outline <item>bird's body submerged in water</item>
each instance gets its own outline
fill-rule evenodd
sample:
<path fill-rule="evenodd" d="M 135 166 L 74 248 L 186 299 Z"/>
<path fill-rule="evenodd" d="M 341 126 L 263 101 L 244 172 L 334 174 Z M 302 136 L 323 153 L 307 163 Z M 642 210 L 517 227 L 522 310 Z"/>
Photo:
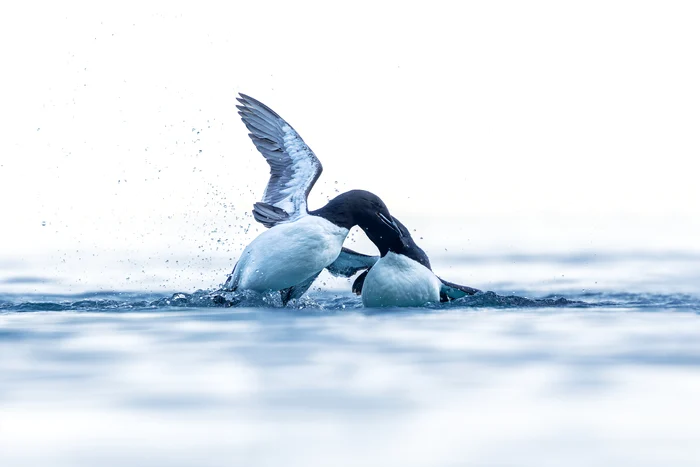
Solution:
<path fill-rule="evenodd" d="M 379 259 L 375 265 L 369 270 L 365 278 L 361 291 L 363 305 L 367 307 L 385 307 L 389 306 L 410 307 L 415 307 L 440 301 L 440 292 L 441 282 L 428 268 L 404 255 L 398 254 L 390 251 Z"/>
<path fill-rule="evenodd" d="M 269 228 L 247 246 L 224 285 L 224 290 L 281 291 L 284 303 L 303 294 L 322 270 L 332 264 L 340 255 L 344 241 L 353 226 L 358 225 L 366 231 L 393 222 L 387 207 L 378 196 L 366 191 L 354 190 L 339 195 L 317 211 L 307 211 L 307 195 L 322 172 L 322 167 L 315 155 L 291 126 L 265 105 L 241 93 L 239 113 L 250 132 L 249 136 L 270 165 L 271 175 L 262 202 L 254 204 L 254 218 Z M 395 224 L 389 228 L 399 229 Z"/>
<path fill-rule="evenodd" d="M 379 249 L 380 255 L 371 267 L 360 275 L 353 284 L 353 291 L 361 296 L 365 307 L 410 307 L 421 306 L 431 303 L 448 301 L 477 293 L 480 290 L 445 281 L 434 274 L 427 254 L 415 243 L 408 230 L 398 219 L 393 218 L 394 224 L 398 226 L 398 230 L 383 225 L 366 232 L 368 236 Z"/>

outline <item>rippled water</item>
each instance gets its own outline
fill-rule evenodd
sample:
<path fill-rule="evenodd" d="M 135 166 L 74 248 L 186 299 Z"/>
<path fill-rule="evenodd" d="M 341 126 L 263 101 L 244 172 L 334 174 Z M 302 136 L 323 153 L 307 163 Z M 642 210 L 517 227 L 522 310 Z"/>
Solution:
<path fill-rule="evenodd" d="M 281 308 L 276 296 L 245 295 L 226 308 L 208 291 L 169 293 L 103 291 L 74 294 L 12 291 L 12 282 L 0 296 L 0 466 L 146 465 L 445 466 L 469 465 L 568 466 L 611 465 L 700 465 L 700 285 L 694 256 L 644 258 L 570 259 L 535 257 L 441 265 L 450 280 L 472 281 L 470 273 L 495 291 L 427 308 L 367 310 L 342 282 L 317 288 L 291 307 Z M 491 279 L 508 276 L 508 283 Z"/>

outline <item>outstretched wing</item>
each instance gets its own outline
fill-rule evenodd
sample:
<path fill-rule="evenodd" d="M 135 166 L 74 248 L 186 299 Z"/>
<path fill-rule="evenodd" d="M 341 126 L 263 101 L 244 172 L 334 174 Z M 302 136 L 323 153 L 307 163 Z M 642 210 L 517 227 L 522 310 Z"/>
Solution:
<path fill-rule="evenodd" d="M 293 128 L 271 109 L 255 99 L 241 93 L 237 100 L 243 105 L 237 105 L 238 112 L 249 131 L 249 135 L 259 152 L 264 156 L 270 167 L 270 177 L 260 207 L 256 206 L 255 210 L 262 211 L 260 216 L 256 215 L 256 220 L 263 222 L 258 217 L 266 220 L 265 225 L 270 227 L 278 223 L 297 219 L 307 214 L 307 200 L 308 194 L 322 172 L 322 165 L 315 155 Z M 263 206 L 268 205 L 282 210 L 287 213 L 288 217 L 281 215 L 269 216 L 274 209 Z"/>

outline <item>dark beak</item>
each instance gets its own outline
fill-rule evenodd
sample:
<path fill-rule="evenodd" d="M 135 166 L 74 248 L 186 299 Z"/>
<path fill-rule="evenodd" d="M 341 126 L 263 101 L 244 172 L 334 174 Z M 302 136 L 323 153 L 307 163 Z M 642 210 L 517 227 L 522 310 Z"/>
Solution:
<path fill-rule="evenodd" d="M 380 212 L 376 212 L 381 221 L 395 232 L 399 237 L 403 237 L 403 235 L 401 231 L 396 223 L 393 218 L 389 218 Z"/>

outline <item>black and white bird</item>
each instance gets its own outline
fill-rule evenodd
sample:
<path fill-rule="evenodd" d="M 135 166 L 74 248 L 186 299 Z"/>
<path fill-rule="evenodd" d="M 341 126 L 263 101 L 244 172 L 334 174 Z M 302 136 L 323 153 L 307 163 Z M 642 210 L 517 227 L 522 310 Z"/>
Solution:
<path fill-rule="evenodd" d="M 407 228 L 397 219 L 393 217 L 392 228 L 385 223 L 365 232 L 380 251 L 380 258 L 373 257 L 374 264 L 356 279 L 352 288 L 356 294 L 361 294 L 363 305 L 367 307 L 415 307 L 432 303 L 449 301 L 481 292 L 477 289 L 445 281 L 433 273 L 428 256 L 414 241 Z M 354 258 L 355 252 L 345 252 L 344 262 L 360 264 L 370 262 L 366 257 Z M 398 225 L 398 230 L 394 229 L 393 225 Z"/>
<path fill-rule="evenodd" d="M 239 113 L 250 132 L 251 139 L 270 165 L 271 177 L 261 203 L 255 203 L 253 211 L 255 219 L 270 229 L 259 236 L 244 252 L 225 286 L 229 289 L 282 290 L 283 302 L 301 297 L 324 267 L 335 276 L 350 277 L 360 271 L 364 271 L 354 282 L 352 291 L 362 295 L 363 304 L 368 307 L 391 306 L 421 306 L 431 302 L 448 301 L 478 292 L 480 290 L 442 280 L 432 272 L 428 257 L 422 249 L 415 244 L 407 228 L 390 214 L 379 198 L 368 192 L 355 190 L 342 194 L 317 211 L 308 212 L 306 205 L 308 194 L 321 173 L 321 163 L 290 125 L 265 105 L 241 93 Z M 380 256 L 363 255 L 341 246 L 349 230 L 355 224 L 360 226 L 379 249 Z M 280 266 L 278 258 L 293 256 L 300 269 L 315 272 L 294 286 L 286 285 L 290 274 L 286 265 L 275 271 Z M 313 230 L 312 226 L 323 225 L 327 227 L 329 223 L 342 229 L 319 238 L 307 239 L 307 235 Z M 338 220 L 339 211 L 354 213 L 352 219 Z M 264 271 L 267 276 L 264 280 L 260 271 Z M 297 273 L 294 277 L 300 277 L 306 274 Z"/>
<path fill-rule="evenodd" d="M 352 227 L 358 225 L 367 232 L 381 226 L 394 231 L 398 236 L 399 230 L 383 200 L 369 191 L 353 190 L 337 196 L 320 209 L 309 212 L 307 206 L 308 194 L 322 172 L 322 165 L 312 151 L 293 128 L 271 109 L 251 97 L 241 94 L 237 108 L 253 142 L 270 166 L 270 176 L 262 201 L 254 204 L 253 213 L 255 219 L 269 228 L 258 236 L 246 247 L 224 285 L 223 290 L 281 291 L 283 303 L 302 296 L 322 270 L 338 259 L 343 243 Z"/>

